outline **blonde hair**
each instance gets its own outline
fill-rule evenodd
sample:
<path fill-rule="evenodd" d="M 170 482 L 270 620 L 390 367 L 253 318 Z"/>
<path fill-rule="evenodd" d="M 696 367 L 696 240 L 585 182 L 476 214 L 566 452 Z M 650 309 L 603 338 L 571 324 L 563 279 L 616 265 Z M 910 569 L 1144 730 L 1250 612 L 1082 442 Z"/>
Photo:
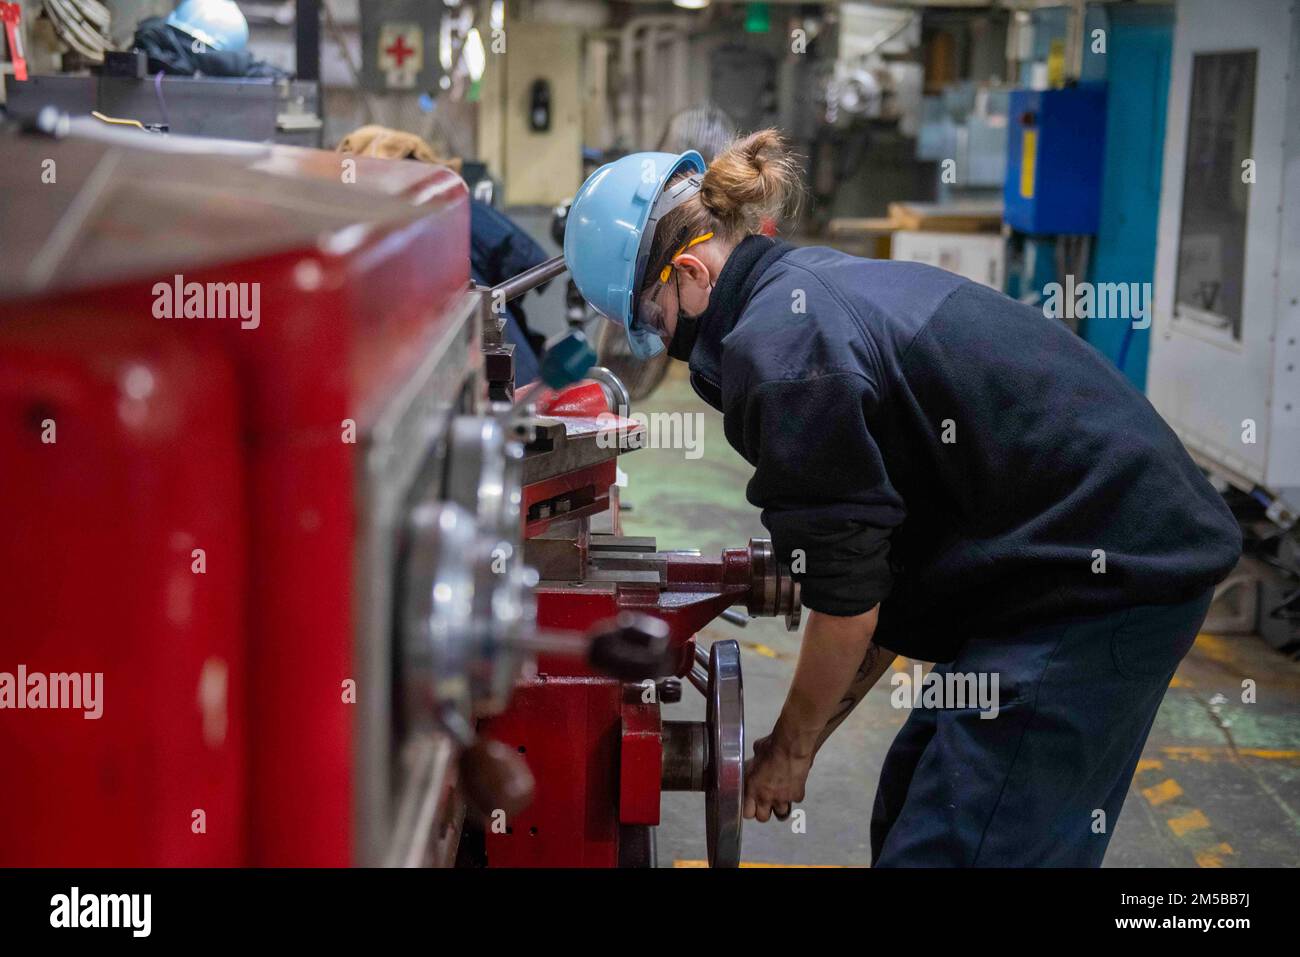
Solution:
<path fill-rule="evenodd" d="M 422 162 L 450 167 L 459 173 L 461 169 L 461 160 L 442 158 L 428 142 L 413 134 L 377 125 L 365 125 L 347 134 L 337 146 L 337 151 L 385 159 L 414 159 Z"/>
<path fill-rule="evenodd" d="M 732 244 L 761 231 L 768 222 L 777 223 L 796 212 L 802 192 L 801 169 L 782 135 L 774 129 L 766 129 L 735 140 L 717 154 L 704 173 L 699 192 L 664 216 L 657 226 L 642 284 L 643 289 L 656 278 L 683 244 L 710 232 L 725 243 Z M 690 174 L 682 173 L 673 182 Z"/>

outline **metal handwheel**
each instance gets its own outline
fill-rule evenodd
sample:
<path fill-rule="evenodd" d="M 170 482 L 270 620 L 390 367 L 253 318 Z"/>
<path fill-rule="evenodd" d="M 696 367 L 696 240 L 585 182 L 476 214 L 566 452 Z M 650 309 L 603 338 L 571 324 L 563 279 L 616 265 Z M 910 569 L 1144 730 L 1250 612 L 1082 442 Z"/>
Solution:
<path fill-rule="evenodd" d="M 744 796 L 744 706 L 739 643 L 734 640 L 721 640 L 713 643 L 708 656 L 707 706 L 706 719 L 708 750 L 705 767 L 705 785 L 708 858 L 711 867 L 735 868 L 740 862 Z"/>

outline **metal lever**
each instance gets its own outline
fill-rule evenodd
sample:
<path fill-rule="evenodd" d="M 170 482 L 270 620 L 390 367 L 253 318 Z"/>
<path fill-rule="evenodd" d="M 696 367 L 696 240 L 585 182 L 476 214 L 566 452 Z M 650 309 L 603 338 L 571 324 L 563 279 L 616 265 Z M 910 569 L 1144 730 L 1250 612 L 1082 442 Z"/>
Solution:
<path fill-rule="evenodd" d="M 501 305 L 551 280 L 566 270 L 567 266 L 563 255 L 553 258 L 521 273 L 491 288 L 491 301 L 494 308 Z"/>

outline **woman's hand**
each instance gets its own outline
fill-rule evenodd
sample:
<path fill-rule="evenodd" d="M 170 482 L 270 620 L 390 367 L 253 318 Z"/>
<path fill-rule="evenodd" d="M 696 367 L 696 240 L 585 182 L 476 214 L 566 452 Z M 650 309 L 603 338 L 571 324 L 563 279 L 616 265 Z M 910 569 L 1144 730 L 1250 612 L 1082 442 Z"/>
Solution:
<path fill-rule="evenodd" d="M 799 660 L 786 702 L 771 735 L 754 743 L 754 757 L 747 763 L 744 817 L 766 822 L 773 813 L 782 821 L 791 813 L 792 805 L 804 799 L 806 781 L 818 749 L 860 701 L 894 659 L 894 654 L 875 647 L 872 643 L 879 608 L 874 608 L 858 616 L 831 616 L 811 611 L 803 635 Z"/>
<path fill-rule="evenodd" d="M 754 756 L 746 766 L 744 818 L 767 822 L 773 813 L 782 821 L 790 815 L 793 804 L 804 799 L 806 781 L 813 762 L 813 755 L 800 756 L 781 742 L 775 733 L 754 743 Z"/>

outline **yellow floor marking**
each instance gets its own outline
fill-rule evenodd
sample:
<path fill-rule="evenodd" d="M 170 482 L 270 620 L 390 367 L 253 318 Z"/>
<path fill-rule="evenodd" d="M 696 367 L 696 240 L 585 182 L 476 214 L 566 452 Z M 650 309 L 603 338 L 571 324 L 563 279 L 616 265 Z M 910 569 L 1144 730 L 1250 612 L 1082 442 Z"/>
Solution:
<path fill-rule="evenodd" d="M 1233 854 L 1232 848 L 1226 843 L 1207 846 L 1218 837 L 1211 831 L 1211 823 L 1203 811 L 1197 808 L 1189 808 L 1189 802 L 1181 785 L 1170 776 L 1156 783 L 1138 790 L 1152 808 L 1160 808 L 1159 815 L 1177 837 L 1182 838 L 1199 867 L 1224 867 L 1223 856 Z M 1215 749 L 1201 748 L 1162 748 L 1163 753 L 1176 752 L 1175 757 L 1190 754 L 1197 760 L 1210 760 L 1208 753 Z M 1164 768 L 1161 760 L 1144 759 L 1139 761 L 1135 775 L 1145 771 L 1158 771 Z"/>
<path fill-rule="evenodd" d="M 1141 792 L 1152 806 L 1158 806 L 1180 796 L 1184 793 L 1182 789 L 1175 780 L 1169 778 L 1154 786 L 1143 788 Z"/>
<path fill-rule="evenodd" d="M 1237 755 L 1265 760 L 1294 761 L 1300 760 L 1300 749 L 1237 748 L 1235 752 L 1231 749 L 1223 747 L 1185 746 L 1167 746 L 1161 748 L 1161 753 L 1172 760 L 1194 760 L 1207 763 L 1222 759 L 1230 759 Z"/>
<path fill-rule="evenodd" d="M 1300 750 L 1288 749 L 1244 748 L 1238 748 L 1237 753 L 1246 756 L 1269 760 L 1300 760 Z"/>
<path fill-rule="evenodd" d="M 1198 635 L 1193 648 L 1204 657 L 1225 665 L 1234 665 L 1238 663 L 1239 657 L 1236 653 L 1239 643 L 1226 640 L 1220 637 L 1202 633 Z"/>
<path fill-rule="evenodd" d="M 894 659 L 891 666 L 895 672 L 902 672 L 908 670 L 910 663 L 909 659 L 899 656 Z"/>
<path fill-rule="evenodd" d="M 803 864 L 790 864 L 755 862 L 740 862 L 739 868 L 780 868 L 803 869 L 837 869 L 844 868 L 844 865 Z M 704 860 L 691 860 L 675 859 L 673 868 L 708 868 L 708 863 Z"/>
<path fill-rule="evenodd" d="M 1170 683 L 1169 688 L 1191 688 L 1195 687 L 1194 683 L 1182 678 L 1175 674 Z"/>
<path fill-rule="evenodd" d="M 1225 841 L 1194 855 L 1198 866 L 1206 868 L 1224 868 L 1223 856 L 1234 854 L 1232 847 Z"/>
<path fill-rule="evenodd" d="M 1204 829 L 1210 826 L 1209 820 L 1200 809 L 1195 809 L 1183 815 L 1168 820 L 1167 824 L 1176 835 L 1181 837 L 1193 831 Z"/>
<path fill-rule="evenodd" d="M 743 646 L 762 656 L 771 659 L 776 659 L 781 657 L 780 653 L 764 644 L 751 642 L 745 642 Z"/>
<path fill-rule="evenodd" d="M 1172 760 L 1179 761 L 1194 760 L 1208 763 L 1216 760 L 1216 751 L 1226 754 L 1228 749 L 1197 746 L 1168 746 L 1161 748 L 1161 753 Z"/>

